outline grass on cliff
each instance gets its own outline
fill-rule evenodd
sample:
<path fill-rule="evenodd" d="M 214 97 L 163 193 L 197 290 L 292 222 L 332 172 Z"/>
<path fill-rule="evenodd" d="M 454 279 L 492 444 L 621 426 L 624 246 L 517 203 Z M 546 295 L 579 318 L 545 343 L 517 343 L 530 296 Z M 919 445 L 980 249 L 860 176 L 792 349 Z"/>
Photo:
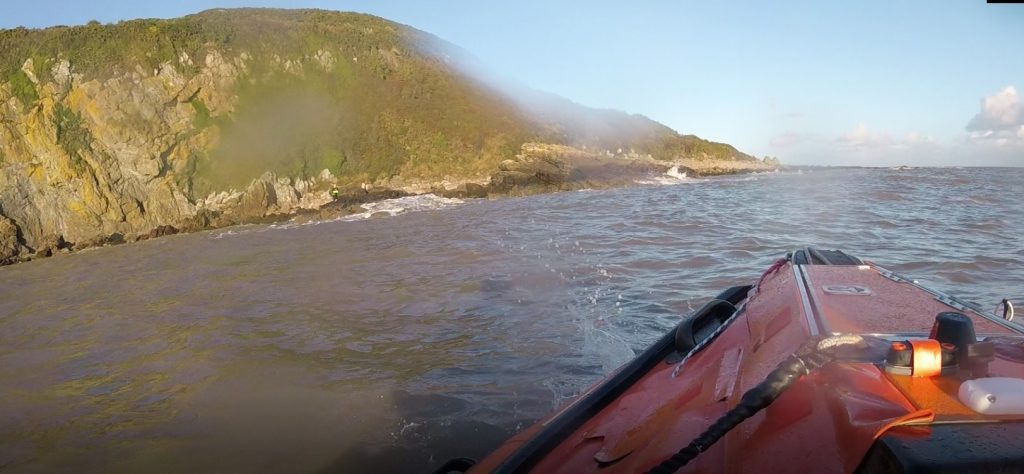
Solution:
<path fill-rule="evenodd" d="M 500 161 L 515 156 L 521 144 L 532 136 L 527 124 L 509 107 L 475 90 L 419 58 L 410 58 L 388 63 L 386 77 L 372 55 L 364 59 L 365 66 L 341 61 L 328 71 L 307 64 L 301 77 L 275 70 L 251 72 L 261 80 L 241 80 L 236 91 L 238 102 L 233 115 L 222 120 L 220 145 L 202 158 L 196 170 L 198 181 L 211 190 L 241 187 L 267 170 L 282 176 L 309 178 L 326 169 L 352 184 L 398 175 L 431 179 L 447 175 L 486 174 Z"/>
<path fill-rule="evenodd" d="M 197 98 L 194 98 L 189 101 L 195 113 L 193 121 L 193 128 L 197 131 L 204 129 L 211 125 L 212 121 L 210 111 L 203 101 Z"/>
<path fill-rule="evenodd" d="M 73 158 L 80 158 L 83 151 L 89 148 L 92 140 L 91 133 L 84 125 L 81 115 L 67 108 L 63 105 L 58 103 L 55 107 L 54 116 L 54 123 L 56 130 L 56 136 L 58 144 Z"/>
<path fill-rule="evenodd" d="M 340 44 L 350 50 L 366 51 L 397 40 L 396 30 L 402 26 L 368 15 L 314 10 L 247 9 L 218 9 L 174 19 L 142 19 L 103 24 L 94 21 L 82 26 L 56 26 L 43 29 L 30 29 L 22 27 L 0 31 L 0 71 L 5 76 L 21 68 L 26 59 L 32 58 L 37 76 L 42 80 L 51 78 L 50 69 L 57 58 L 68 60 L 75 71 L 84 75 L 86 79 L 109 77 L 119 71 L 133 70 L 137 64 L 150 71 L 166 62 L 177 63 L 182 52 L 188 54 L 195 66 L 202 65 L 207 51 L 212 48 L 225 52 L 274 53 L 286 58 L 313 54 L 325 44 Z"/>
<path fill-rule="evenodd" d="M 514 157 L 522 143 L 535 137 L 540 129 L 526 120 L 514 107 L 457 74 L 436 57 L 422 54 L 411 39 L 420 33 L 370 16 L 330 14 L 324 17 L 311 13 L 311 24 L 304 23 L 291 28 L 306 31 L 272 50 L 248 49 L 247 73 L 237 82 L 235 111 L 231 116 L 210 118 L 220 126 L 220 145 L 198 160 L 195 182 L 199 191 L 242 187 L 267 170 L 282 176 L 308 178 L 328 169 L 350 185 L 398 175 L 409 178 L 438 179 L 448 175 L 487 175 L 501 160 Z M 302 73 L 288 72 L 282 62 L 290 60 L 298 63 Z M 279 51 L 312 50 L 304 57 L 288 57 Z M 331 52 L 330 57 L 319 61 L 315 56 L 321 51 Z M 206 122 L 202 115 L 197 109 L 197 122 Z"/>
<path fill-rule="evenodd" d="M 22 70 L 18 69 L 9 73 L 7 77 L 10 84 L 13 95 L 19 99 L 24 109 L 29 109 L 38 99 L 38 95 L 34 85 L 26 74 Z"/>
<path fill-rule="evenodd" d="M 51 69 L 55 59 L 67 59 L 76 71 L 90 78 L 100 78 L 109 76 L 117 71 L 133 68 L 137 63 L 149 71 L 166 61 L 176 60 L 180 51 L 198 55 L 204 44 L 223 42 L 226 38 L 204 29 L 194 22 L 183 20 L 138 20 L 123 22 L 116 25 L 103 25 L 96 23 L 81 27 L 54 27 L 38 30 L 19 28 L 0 32 L 0 71 L 9 72 L 20 68 L 26 59 L 32 58 L 35 75 L 42 80 L 52 80 Z"/>

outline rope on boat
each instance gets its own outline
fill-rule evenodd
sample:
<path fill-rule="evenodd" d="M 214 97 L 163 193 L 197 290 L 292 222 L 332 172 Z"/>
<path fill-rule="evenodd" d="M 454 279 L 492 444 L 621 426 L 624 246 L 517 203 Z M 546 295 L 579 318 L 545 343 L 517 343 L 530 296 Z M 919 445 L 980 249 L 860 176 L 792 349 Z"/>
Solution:
<path fill-rule="evenodd" d="M 838 335 L 810 341 L 799 350 L 781 363 L 760 383 L 746 392 L 737 406 L 727 412 L 706 430 L 675 454 L 648 471 L 648 474 L 670 474 L 674 473 L 705 451 L 740 423 L 768 406 L 803 376 L 835 360 L 835 352 L 840 348 L 851 345 L 863 346 L 865 342 L 861 336 L 853 335 Z"/>
<path fill-rule="evenodd" d="M 761 285 L 766 278 L 777 271 L 785 265 L 789 260 L 786 258 L 781 258 L 776 261 L 763 273 L 754 286 L 753 290 L 755 293 L 759 291 Z"/>

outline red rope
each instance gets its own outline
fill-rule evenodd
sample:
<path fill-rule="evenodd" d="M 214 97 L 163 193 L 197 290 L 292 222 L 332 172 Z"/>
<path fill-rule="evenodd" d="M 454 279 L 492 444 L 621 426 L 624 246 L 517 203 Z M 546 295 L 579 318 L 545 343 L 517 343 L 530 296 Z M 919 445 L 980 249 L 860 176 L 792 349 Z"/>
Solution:
<path fill-rule="evenodd" d="M 762 275 L 755 286 L 755 289 L 759 289 L 763 281 L 769 276 L 780 269 L 784 265 L 789 261 L 785 258 L 781 258 L 774 262 Z"/>

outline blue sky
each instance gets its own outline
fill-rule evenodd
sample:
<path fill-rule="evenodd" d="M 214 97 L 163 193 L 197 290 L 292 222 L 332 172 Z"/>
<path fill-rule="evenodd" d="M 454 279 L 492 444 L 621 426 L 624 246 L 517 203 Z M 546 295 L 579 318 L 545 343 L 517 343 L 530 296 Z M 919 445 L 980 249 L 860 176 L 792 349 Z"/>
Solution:
<path fill-rule="evenodd" d="M 106 22 L 143 17 L 173 17 L 210 8 L 241 6 L 310 7 L 371 13 L 424 30 L 463 47 L 496 72 L 531 87 L 559 94 L 586 105 L 644 114 L 679 131 L 730 143 L 756 156 L 777 155 L 786 163 L 819 164 L 1024 165 L 1024 10 L 1024 5 L 988 5 L 982 0 L 946 1 L 753 2 L 609 1 L 340 1 L 180 0 L 172 2 L 36 0 L 5 5 L 0 27 L 81 24 L 93 19 Z"/>

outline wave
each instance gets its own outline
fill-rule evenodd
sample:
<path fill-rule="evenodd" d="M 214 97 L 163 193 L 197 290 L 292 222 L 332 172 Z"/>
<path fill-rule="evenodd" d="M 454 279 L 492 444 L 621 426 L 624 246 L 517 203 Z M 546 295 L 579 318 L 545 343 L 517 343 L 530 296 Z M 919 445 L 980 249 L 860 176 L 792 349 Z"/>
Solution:
<path fill-rule="evenodd" d="M 213 239 L 221 239 L 227 237 L 233 237 L 254 232 L 263 232 L 273 230 L 287 230 L 307 226 L 314 226 L 332 222 L 365 220 L 374 217 L 393 216 L 409 212 L 440 209 L 459 205 L 464 203 L 462 199 L 440 197 L 433 194 L 425 194 L 385 200 L 363 204 L 359 207 L 365 210 L 362 212 L 324 220 L 312 220 L 301 222 L 293 220 L 282 223 L 275 223 L 263 226 L 256 226 L 246 225 L 220 230 L 211 235 Z"/>
<path fill-rule="evenodd" d="M 682 180 L 687 178 L 687 174 L 685 172 L 679 173 L 679 165 L 672 167 L 665 173 L 667 176 Z"/>
<path fill-rule="evenodd" d="M 661 176 L 656 176 L 649 179 L 635 180 L 635 183 L 645 185 L 673 185 L 687 183 L 699 182 L 700 180 L 688 177 L 686 173 L 679 171 L 679 166 L 677 165 L 672 167 Z"/>
<path fill-rule="evenodd" d="M 384 215 L 391 216 L 412 212 L 441 209 L 459 205 L 466 202 L 460 199 L 439 197 L 433 194 L 422 194 L 424 195 L 408 196 L 369 203 L 360 206 L 366 211 L 339 218 L 343 221 L 352 221 L 368 219 L 375 216 L 380 217 Z"/>
<path fill-rule="evenodd" d="M 239 225 L 233 226 L 223 229 L 219 229 L 215 230 L 210 234 L 210 238 L 219 240 L 225 237 L 231 237 L 254 232 L 260 232 L 268 230 L 268 228 L 254 224 L 241 224 Z"/>

